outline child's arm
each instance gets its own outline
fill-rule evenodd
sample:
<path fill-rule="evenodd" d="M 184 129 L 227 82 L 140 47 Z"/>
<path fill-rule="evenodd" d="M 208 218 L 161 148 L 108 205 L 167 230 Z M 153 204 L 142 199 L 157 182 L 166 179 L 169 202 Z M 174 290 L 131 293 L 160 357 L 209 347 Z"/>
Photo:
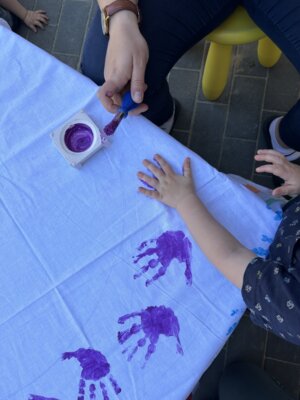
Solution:
<path fill-rule="evenodd" d="M 150 177 L 142 172 L 138 172 L 138 177 L 156 190 L 150 190 L 143 187 L 139 187 L 139 191 L 147 196 L 158 200 L 176 209 L 183 219 L 194 238 L 202 250 L 211 262 L 233 283 L 240 289 L 242 286 L 244 273 L 249 263 L 256 255 L 246 248 L 236 239 L 219 223 L 211 215 L 196 194 L 194 188 L 190 163 L 190 158 L 185 159 L 183 167 L 183 175 L 179 175 L 175 174 L 169 164 L 160 156 L 156 155 L 155 159 L 159 164 L 161 169 L 156 166 L 148 160 L 144 160 L 143 164 L 151 171 L 155 178 Z"/>
<path fill-rule="evenodd" d="M 17 16 L 31 29 L 35 32 L 37 32 L 37 27 L 42 28 L 48 23 L 48 19 L 47 15 L 45 11 L 41 10 L 34 11 L 28 10 L 17 0 L 0 0 L 0 5 Z"/>
<path fill-rule="evenodd" d="M 271 173 L 283 179 L 285 184 L 273 190 L 272 194 L 275 196 L 280 196 L 300 194 L 300 166 L 292 163 L 287 160 L 283 155 L 276 151 L 272 150 L 258 150 L 257 154 L 255 157 L 255 161 L 263 161 L 271 163 L 256 168 L 256 172 L 262 173 L 263 172 Z"/>

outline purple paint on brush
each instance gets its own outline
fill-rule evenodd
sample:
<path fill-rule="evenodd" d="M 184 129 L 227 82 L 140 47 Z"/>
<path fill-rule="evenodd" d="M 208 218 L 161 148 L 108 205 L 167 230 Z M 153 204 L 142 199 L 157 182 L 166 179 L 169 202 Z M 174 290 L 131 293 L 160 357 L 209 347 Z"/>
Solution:
<path fill-rule="evenodd" d="M 63 353 L 62 358 L 64 360 L 68 360 L 74 358 L 79 361 L 81 368 L 82 366 L 81 377 L 79 384 L 78 399 L 84 399 L 86 391 L 86 380 L 98 381 L 100 389 L 102 394 L 103 400 L 109 400 L 108 393 L 106 387 L 106 385 L 102 382 L 102 378 L 108 377 L 109 381 L 113 388 L 114 392 L 118 395 L 121 391 L 121 389 L 118 385 L 116 381 L 110 373 L 110 366 L 105 356 L 99 351 L 92 349 L 88 349 L 80 348 L 76 351 L 72 352 L 67 352 Z M 96 398 L 96 387 L 93 383 L 89 385 L 90 399 Z"/>
<path fill-rule="evenodd" d="M 68 128 L 65 132 L 64 140 L 66 147 L 70 150 L 74 152 L 82 152 L 88 149 L 92 145 L 94 136 L 92 130 L 88 125 L 81 123 L 75 123 Z"/>
<path fill-rule="evenodd" d="M 108 136 L 110 136 L 114 134 L 122 119 L 122 115 L 118 114 L 112 119 L 112 121 L 106 125 L 103 129 L 103 132 Z"/>
<path fill-rule="evenodd" d="M 138 263 L 142 259 L 146 257 L 151 257 L 149 261 L 141 267 L 140 272 L 134 275 L 134 280 L 146 273 L 149 269 L 153 269 L 159 267 L 158 272 L 150 279 L 146 280 L 146 287 L 163 276 L 166 272 L 172 261 L 176 260 L 181 263 L 185 263 L 185 269 L 186 285 L 192 285 L 191 256 L 192 244 L 182 231 L 166 231 L 156 239 L 152 239 L 149 241 L 145 241 L 137 248 L 140 252 L 135 258 L 134 263 Z M 150 243 L 154 242 L 156 247 L 148 247 Z"/>
<path fill-rule="evenodd" d="M 148 340 L 149 343 L 145 357 L 145 365 L 155 351 L 160 335 L 163 335 L 167 337 L 176 337 L 176 344 L 177 352 L 183 355 L 183 350 L 180 342 L 179 335 L 180 328 L 178 320 L 173 311 L 173 310 L 164 306 L 150 306 L 144 310 L 127 314 L 119 318 L 118 323 L 123 325 L 129 318 L 140 317 L 140 324 L 135 323 L 128 329 L 124 331 L 118 332 L 118 340 L 120 344 L 124 344 L 128 339 L 139 332 L 143 332 L 144 336 L 139 339 L 129 354 L 127 360 L 130 361 L 139 348 L 145 346 Z M 122 351 L 125 353 L 130 349 L 126 348 Z"/>

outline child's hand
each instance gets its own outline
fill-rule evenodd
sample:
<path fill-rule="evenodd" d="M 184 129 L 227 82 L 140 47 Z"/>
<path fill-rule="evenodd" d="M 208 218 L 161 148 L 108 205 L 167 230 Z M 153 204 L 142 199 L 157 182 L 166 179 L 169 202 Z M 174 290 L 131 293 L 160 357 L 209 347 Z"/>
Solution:
<path fill-rule="evenodd" d="M 45 11 L 41 10 L 34 11 L 28 10 L 27 11 L 24 20 L 24 22 L 29 28 L 35 32 L 37 32 L 37 27 L 43 29 L 45 25 L 49 24 L 48 23 L 48 17 Z"/>
<path fill-rule="evenodd" d="M 148 160 L 144 160 L 143 164 L 155 177 L 151 177 L 144 173 L 138 171 L 138 178 L 142 180 L 155 189 L 156 190 L 150 190 L 143 187 L 139 187 L 139 192 L 149 197 L 156 199 L 169 206 L 176 208 L 178 208 L 183 202 L 192 197 L 196 197 L 193 181 L 191 167 L 189 158 L 185 158 L 183 166 L 183 175 L 178 175 L 174 173 L 170 165 L 159 155 L 154 156 L 155 161 L 159 164 L 160 168 Z"/>
<path fill-rule="evenodd" d="M 265 161 L 271 163 L 256 168 L 256 172 L 265 172 L 270 173 L 283 179 L 284 181 L 283 185 L 273 190 L 272 193 L 275 196 L 280 196 L 300 194 L 300 166 L 290 163 L 283 155 L 276 151 L 272 150 L 258 150 L 257 155 L 255 155 L 255 161 Z"/>

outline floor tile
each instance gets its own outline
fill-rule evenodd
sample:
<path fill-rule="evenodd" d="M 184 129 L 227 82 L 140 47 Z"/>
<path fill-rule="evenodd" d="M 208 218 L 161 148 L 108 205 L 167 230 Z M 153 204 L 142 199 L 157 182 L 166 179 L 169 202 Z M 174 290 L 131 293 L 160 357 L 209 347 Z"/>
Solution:
<path fill-rule="evenodd" d="M 297 99 L 299 95 L 300 85 L 299 75 L 296 70 L 292 65 L 286 58 L 285 56 L 282 56 L 278 63 L 274 67 L 269 70 L 269 76 L 267 85 L 264 105 L 264 109 L 268 110 L 283 111 L 287 111 L 293 106 Z"/>
<path fill-rule="evenodd" d="M 213 166 L 218 167 L 219 163 L 223 139 L 224 127 L 227 111 L 227 105 L 198 102 L 195 113 L 195 119 L 192 128 L 192 132 L 189 147 L 203 157 L 208 162 L 212 164 Z"/>
<path fill-rule="evenodd" d="M 174 69 L 170 74 L 169 80 L 170 88 L 172 95 L 179 101 L 180 105 L 180 112 L 178 116 L 177 120 L 175 124 L 175 129 L 185 130 L 189 130 L 191 125 L 192 118 L 195 98 L 198 85 L 199 77 L 199 72 L 195 71 L 191 71 L 178 69 Z"/>
<path fill-rule="evenodd" d="M 52 25 L 48 25 L 45 29 L 41 30 L 41 29 L 36 33 L 30 30 L 27 36 L 27 39 L 39 47 L 46 51 L 51 52 L 54 43 L 57 27 Z"/>
<path fill-rule="evenodd" d="M 75 55 L 80 55 L 80 53 L 85 33 L 91 5 L 91 1 L 82 1 L 66 0 L 63 4 L 57 35 L 54 47 L 54 51 L 60 53 Z"/>
<path fill-rule="evenodd" d="M 262 102 L 266 82 L 264 78 L 257 78 L 236 76 L 234 80 L 230 102 L 228 122 L 225 136 L 245 139 L 256 140 L 258 133 L 259 124 Z"/>
<path fill-rule="evenodd" d="M 59 21 L 59 18 L 62 6 L 62 1 L 60 0 L 37 0 L 35 5 L 35 9 L 38 10 L 44 10 L 46 11 L 49 18 L 49 24 L 52 25 L 57 25 Z"/>
<path fill-rule="evenodd" d="M 268 69 L 260 65 L 257 55 L 257 42 L 251 43 L 238 46 L 237 53 L 235 59 L 235 74 L 242 75 L 247 75 L 261 77 L 266 77 L 267 75 Z"/>
<path fill-rule="evenodd" d="M 255 141 L 247 141 L 239 139 L 233 138 L 225 138 L 223 146 L 223 150 L 221 156 L 220 170 L 227 173 L 232 173 L 243 176 L 248 179 L 251 179 L 252 173 L 252 168 L 254 157 L 256 144 Z"/>

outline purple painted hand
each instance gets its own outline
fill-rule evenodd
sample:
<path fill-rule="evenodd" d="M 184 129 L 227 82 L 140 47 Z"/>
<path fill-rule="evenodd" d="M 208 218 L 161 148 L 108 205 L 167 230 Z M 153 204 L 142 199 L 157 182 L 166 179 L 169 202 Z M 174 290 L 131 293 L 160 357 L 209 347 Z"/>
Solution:
<path fill-rule="evenodd" d="M 77 400 L 85 400 L 86 385 L 86 381 L 90 380 L 95 382 L 99 382 L 103 400 L 109 400 L 108 391 L 107 393 L 106 385 L 102 382 L 102 378 L 108 376 L 110 382 L 114 390 L 117 395 L 121 392 L 121 388 L 118 385 L 115 379 L 110 374 L 110 366 L 105 357 L 101 352 L 93 349 L 88 349 L 80 348 L 74 352 L 67 352 L 62 355 L 63 360 L 74 358 L 78 360 L 82 369 L 81 374 L 81 378 L 79 382 L 79 390 Z M 96 387 L 94 383 L 89 384 L 89 399 L 96 399 Z"/>
<path fill-rule="evenodd" d="M 172 336 L 176 338 L 177 344 L 177 352 L 183 355 L 183 352 L 179 337 L 179 333 L 180 329 L 178 320 L 174 313 L 171 309 L 164 306 L 150 306 L 144 310 L 127 314 L 119 318 L 118 323 L 123 324 L 129 319 L 135 317 L 140 317 L 140 324 L 135 323 L 128 329 L 124 331 L 118 332 L 118 339 L 120 344 L 124 343 L 132 336 L 141 331 L 145 334 L 143 337 L 137 341 L 137 343 L 129 354 L 127 360 L 130 361 L 139 348 L 144 346 L 148 339 L 149 343 L 145 358 L 145 362 L 144 366 L 156 349 L 156 345 L 161 334 L 168 337 Z M 122 353 L 126 353 L 129 349 L 128 346 Z"/>
<path fill-rule="evenodd" d="M 146 273 L 150 268 L 153 269 L 159 266 L 157 273 L 150 279 L 146 279 L 146 287 L 164 275 L 173 260 L 176 260 L 181 263 L 185 263 L 185 269 L 186 285 L 192 285 L 191 258 L 191 252 L 192 246 L 190 241 L 182 231 L 166 231 L 156 239 L 152 239 L 144 242 L 138 247 L 139 252 L 147 247 L 148 248 L 137 255 L 134 261 L 135 265 L 141 259 L 148 256 L 150 257 L 154 255 L 157 257 L 151 258 L 147 263 L 142 266 L 140 272 L 134 275 L 134 279 L 135 279 Z M 152 243 L 156 243 L 154 247 L 148 247 L 148 243 Z"/>

